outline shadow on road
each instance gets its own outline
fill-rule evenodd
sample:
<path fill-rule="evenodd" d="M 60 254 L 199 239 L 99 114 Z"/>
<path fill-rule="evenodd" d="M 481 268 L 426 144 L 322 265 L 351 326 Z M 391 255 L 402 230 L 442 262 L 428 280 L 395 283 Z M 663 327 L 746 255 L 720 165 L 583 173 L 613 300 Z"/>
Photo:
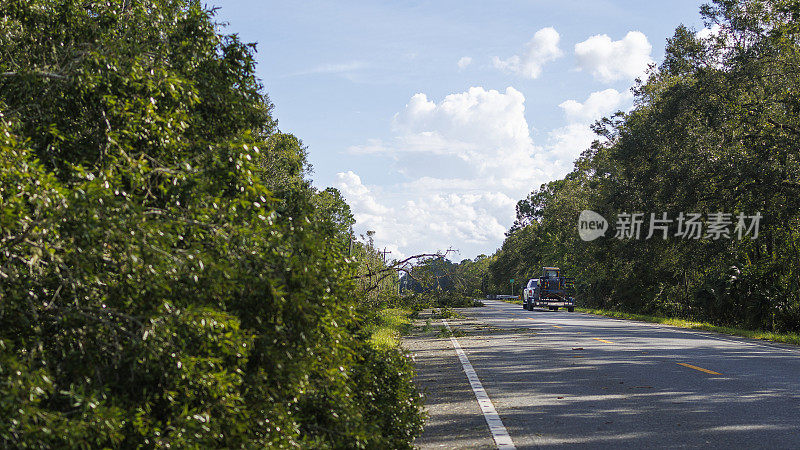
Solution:
<path fill-rule="evenodd" d="M 704 334 L 661 328 L 591 316 L 541 310 L 522 311 L 499 315 L 495 308 L 465 311 L 465 320 L 450 322 L 466 334 L 458 338 L 517 446 L 656 447 L 695 446 L 795 448 L 800 444 L 800 359 L 795 351 L 762 347 L 739 341 L 715 339 Z M 472 395 L 469 385 L 453 353 L 448 339 L 416 355 L 420 385 L 429 391 L 426 405 L 441 414 L 433 417 L 425 436 L 444 443 L 456 424 L 477 426 L 463 398 Z M 683 363 L 721 373 L 717 376 L 677 364 Z M 462 381 L 451 376 L 454 371 Z M 477 417 L 483 420 L 476 405 Z"/>

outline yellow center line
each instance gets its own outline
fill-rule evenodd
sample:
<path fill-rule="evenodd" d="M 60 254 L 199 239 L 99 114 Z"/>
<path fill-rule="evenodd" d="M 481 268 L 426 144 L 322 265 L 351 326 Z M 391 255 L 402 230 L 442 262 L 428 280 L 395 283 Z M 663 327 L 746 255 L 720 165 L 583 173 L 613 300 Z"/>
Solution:
<path fill-rule="evenodd" d="M 604 343 L 613 344 L 614 342 L 598 338 L 591 338 L 593 339 Z"/>
<path fill-rule="evenodd" d="M 553 327 L 558 328 L 562 328 L 564 327 L 553 325 L 552 324 Z"/>
<path fill-rule="evenodd" d="M 696 370 L 706 373 L 716 375 L 721 375 L 723 374 L 717 372 L 706 369 L 689 364 L 683 363 L 676 363 L 676 364 Z"/>

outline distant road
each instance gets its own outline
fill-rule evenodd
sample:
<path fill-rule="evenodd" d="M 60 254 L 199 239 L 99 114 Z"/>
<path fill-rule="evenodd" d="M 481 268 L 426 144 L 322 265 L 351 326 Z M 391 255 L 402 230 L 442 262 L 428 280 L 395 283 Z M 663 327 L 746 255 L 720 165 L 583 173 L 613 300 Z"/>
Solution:
<path fill-rule="evenodd" d="M 447 321 L 516 448 L 551 447 L 575 448 L 713 447 L 720 448 L 800 448 L 800 349 L 795 347 L 577 313 L 523 310 L 521 306 L 495 301 L 484 301 L 487 307 L 458 310 L 464 317 Z M 424 434 L 416 443 L 423 448 L 494 447 L 492 435 L 450 338 L 438 332 L 441 321 L 431 321 L 433 330 L 408 337 L 406 344 L 417 364 L 419 385 L 427 395 L 426 405 L 431 415 Z"/>

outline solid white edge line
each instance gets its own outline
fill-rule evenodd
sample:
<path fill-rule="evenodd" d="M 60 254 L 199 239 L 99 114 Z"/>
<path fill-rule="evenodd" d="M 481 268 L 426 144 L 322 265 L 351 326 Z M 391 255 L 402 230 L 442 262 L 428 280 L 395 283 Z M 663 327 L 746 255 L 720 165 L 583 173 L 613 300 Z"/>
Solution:
<path fill-rule="evenodd" d="M 484 389 L 474 369 L 456 338 L 452 336 L 452 331 L 447 321 L 442 318 L 442 322 L 451 335 L 450 339 L 477 400 L 495 442 L 499 449 L 516 449 L 511 438 L 488 395 Z"/>

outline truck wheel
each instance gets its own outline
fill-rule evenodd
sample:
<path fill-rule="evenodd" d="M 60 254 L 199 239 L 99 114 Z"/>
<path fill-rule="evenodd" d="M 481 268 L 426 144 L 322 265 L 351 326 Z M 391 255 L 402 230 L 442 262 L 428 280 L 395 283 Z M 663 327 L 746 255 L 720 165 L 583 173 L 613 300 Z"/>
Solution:
<path fill-rule="evenodd" d="M 553 311 L 558 311 L 559 309 L 559 307 L 553 307 Z"/>
<path fill-rule="evenodd" d="M 574 307 L 568 307 L 568 312 L 574 312 Z"/>

